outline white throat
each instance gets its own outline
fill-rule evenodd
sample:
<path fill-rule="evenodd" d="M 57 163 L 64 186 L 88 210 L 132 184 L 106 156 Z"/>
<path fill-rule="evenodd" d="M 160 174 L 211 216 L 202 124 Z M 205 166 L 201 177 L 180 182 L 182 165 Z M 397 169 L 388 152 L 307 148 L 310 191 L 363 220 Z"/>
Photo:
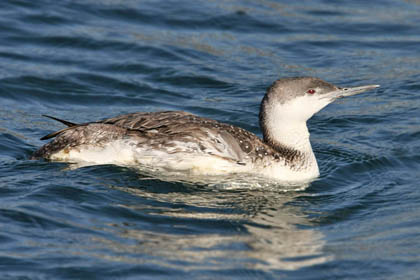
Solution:
<path fill-rule="evenodd" d="M 267 121 L 267 128 L 271 133 L 271 140 L 275 143 L 281 144 L 282 146 L 300 151 L 301 152 L 312 152 L 312 149 L 309 138 L 310 138 L 310 134 L 306 125 L 306 122 L 287 122 L 279 120 L 272 119 Z"/>
<path fill-rule="evenodd" d="M 310 109 L 302 104 L 302 101 L 306 101 L 307 98 L 303 97 L 298 97 L 297 100 L 293 100 L 284 104 L 276 103 L 268 104 L 264 107 L 265 113 L 265 121 L 264 119 L 265 130 L 267 134 L 266 137 L 275 144 L 280 144 L 280 145 L 288 148 L 297 150 L 303 153 L 313 153 L 309 138 L 310 134 L 307 127 L 306 122 L 313 114 Z"/>
<path fill-rule="evenodd" d="M 305 97 L 297 97 L 296 100 L 291 100 L 287 103 L 271 102 L 265 102 L 263 105 L 263 117 L 261 120 L 262 129 L 264 130 L 264 140 L 275 148 L 287 158 L 288 155 L 298 155 L 291 159 L 292 161 L 290 167 L 292 172 L 297 172 L 303 176 L 304 173 L 309 178 L 313 178 L 319 175 L 318 165 L 310 143 L 310 135 L 307 127 L 306 122 L 315 112 L 311 107 L 301 106 L 306 102 Z"/>

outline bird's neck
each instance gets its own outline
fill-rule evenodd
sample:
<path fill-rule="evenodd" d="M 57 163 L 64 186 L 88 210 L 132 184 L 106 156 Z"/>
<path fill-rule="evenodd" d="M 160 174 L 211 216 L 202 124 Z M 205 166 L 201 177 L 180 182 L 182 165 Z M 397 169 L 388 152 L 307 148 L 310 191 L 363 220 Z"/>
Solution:
<path fill-rule="evenodd" d="M 311 146 L 310 139 L 310 135 L 305 120 L 297 118 L 288 118 L 290 114 L 285 114 L 284 110 L 282 110 L 281 106 L 273 107 L 266 106 L 261 108 L 260 119 L 260 124 L 263 134 L 264 142 L 276 150 L 280 155 L 283 158 L 292 165 L 296 166 L 298 168 L 307 168 L 308 166 L 317 167 L 316 159 Z"/>
<path fill-rule="evenodd" d="M 293 149 L 303 153 L 308 152 L 312 152 L 312 148 L 309 139 L 310 134 L 307 128 L 306 123 L 279 123 L 278 125 L 266 124 L 264 136 L 264 141 L 271 144 L 275 147 L 278 146 L 284 148 Z"/>

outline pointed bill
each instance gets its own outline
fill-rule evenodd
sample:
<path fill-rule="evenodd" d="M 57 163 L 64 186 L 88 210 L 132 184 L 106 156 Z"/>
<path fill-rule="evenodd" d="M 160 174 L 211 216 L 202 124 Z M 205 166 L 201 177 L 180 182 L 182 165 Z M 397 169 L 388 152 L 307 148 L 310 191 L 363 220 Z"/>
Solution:
<path fill-rule="evenodd" d="M 337 90 L 333 91 L 326 94 L 325 98 L 328 98 L 332 100 L 339 98 L 355 95 L 366 91 L 374 89 L 379 87 L 379 85 L 365 85 L 367 86 L 349 87 L 344 88 L 340 88 Z"/>

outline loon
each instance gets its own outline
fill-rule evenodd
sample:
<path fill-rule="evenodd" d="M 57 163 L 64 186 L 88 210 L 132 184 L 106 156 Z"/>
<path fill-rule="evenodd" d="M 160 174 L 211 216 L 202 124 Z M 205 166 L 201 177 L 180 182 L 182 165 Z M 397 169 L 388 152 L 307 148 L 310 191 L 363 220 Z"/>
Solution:
<path fill-rule="evenodd" d="M 311 146 L 306 122 L 316 113 L 336 99 L 357 94 L 379 87 L 379 85 L 370 85 L 354 87 L 339 87 L 318 78 L 310 77 L 292 77 L 277 79 L 267 90 L 260 105 L 259 120 L 263 138 L 239 127 L 182 111 L 140 112 L 122 115 L 94 122 L 78 124 L 49 116 L 45 116 L 65 124 L 66 128 L 44 136 L 41 140 L 55 138 L 35 152 L 31 158 L 78 163 L 99 164 L 111 164 L 136 167 L 152 168 L 166 172 L 174 171 L 206 176 L 211 175 L 244 174 L 290 182 L 309 182 L 319 177 L 319 168 Z"/>

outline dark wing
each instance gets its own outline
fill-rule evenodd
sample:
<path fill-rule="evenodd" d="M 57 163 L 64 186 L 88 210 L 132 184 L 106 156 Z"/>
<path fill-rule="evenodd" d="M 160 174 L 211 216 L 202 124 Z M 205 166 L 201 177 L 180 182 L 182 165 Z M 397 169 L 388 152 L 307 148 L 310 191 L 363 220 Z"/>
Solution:
<path fill-rule="evenodd" d="M 272 153 L 271 148 L 266 145 L 261 139 L 254 134 L 238 127 L 206 118 L 201 117 L 182 111 L 166 111 L 162 112 L 134 113 L 122 115 L 96 122 L 81 124 L 77 124 L 51 117 L 53 119 L 63 123 L 69 127 L 50 134 L 40 139 L 47 139 L 59 136 L 52 142 L 66 142 L 66 145 L 77 146 L 84 139 L 82 142 L 91 141 L 95 130 L 103 131 L 105 135 L 110 134 L 113 138 L 120 134 L 118 137 L 136 137 L 140 146 L 143 143 L 153 148 L 161 149 L 166 147 L 170 148 L 175 141 L 193 143 L 202 152 L 229 158 L 238 162 L 242 162 L 244 155 L 249 155 L 253 160 L 264 154 Z M 80 137 L 70 137 L 70 134 L 74 136 L 78 135 L 82 133 Z M 171 151 L 178 152 L 176 149 Z"/>
<path fill-rule="evenodd" d="M 46 117 L 65 124 L 68 127 L 51 133 L 42 137 L 40 140 L 45 140 L 53 138 L 66 131 L 73 128 L 81 126 L 86 126 L 92 123 L 99 123 L 113 125 L 127 129 L 132 130 L 146 131 L 148 130 L 155 129 L 172 126 L 175 123 L 185 123 L 186 120 L 185 117 L 195 117 L 194 115 L 181 111 L 168 111 L 164 112 L 143 112 L 120 115 L 116 117 L 102 120 L 102 121 L 79 124 L 74 123 L 54 117 L 47 115 L 42 115 Z"/>
<path fill-rule="evenodd" d="M 118 116 L 114 118 L 106 119 L 100 122 L 106 124 L 112 124 L 123 128 L 140 132 L 144 136 L 149 135 L 155 139 L 162 138 L 162 141 L 169 139 L 173 140 L 178 138 L 181 141 L 202 141 L 203 143 L 209 139 L 213 139 L 215 147 L 219 150 L 224 147 L 229 146 L 232 152 L 232 156 L 238 160 L 242 160 L 243 153 L 248 154 L 253 158 L 257 158 L 260 155 L 274 154 L 274 151 L 269 147 L 256 135 L 242 128 L 210 119 L 201 117 L 182 111 L 164 111 L 166 112 L 135 113 Z M 160 145 L 165 145 L 165 142 L 161 142 Z"/>
<path fill-rule="evenodd" d="M 134 113 L 122 115 L 112 118 L 107 119 L 100 121 L 105 124 L 111 124 L 128 129 L 144 131 L 164 128 L 167 127 L 172 127 L 178 124 L 197 123 L 198 119 L 205 119 L 196 116 L 190 113 L 185 112 L 181 111 L 165 111 L 161 112 L 144 112 Z M 217 122 L 210 119 L 205 120 L 212 122 Z"/>

